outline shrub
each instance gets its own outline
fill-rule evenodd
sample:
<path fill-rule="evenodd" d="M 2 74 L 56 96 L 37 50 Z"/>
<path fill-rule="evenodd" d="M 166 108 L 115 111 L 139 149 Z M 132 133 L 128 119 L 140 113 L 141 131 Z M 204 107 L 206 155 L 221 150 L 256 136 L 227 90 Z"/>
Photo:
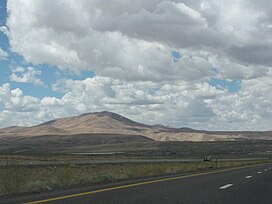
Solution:
<path fill-rule="evenodd" d="M 21 192 L 24 186 L 30 178 L 31 175 L 29 170 L 25 167 L 23 168 L 18 166 L 15 161 L 8 159 L 7 158 L 6 163 L 7 161 L 5 170 L 4 168 L 0 175 L 0 181 L 1 191 L 7 196 L 14 195 L 12 194 L 17 194 Z"/>

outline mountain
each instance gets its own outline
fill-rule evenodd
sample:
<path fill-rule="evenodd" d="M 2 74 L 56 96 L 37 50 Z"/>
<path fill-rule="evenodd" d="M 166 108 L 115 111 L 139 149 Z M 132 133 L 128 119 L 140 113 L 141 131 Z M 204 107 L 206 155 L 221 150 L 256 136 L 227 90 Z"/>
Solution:
<path fill-rule="evenodd" d="M 112 112 L 103 111 L 103 112 L 86 113 L 78 116 L 56 119 L 31 127 L 12 127 L 0 129 L 0 139 L 23 138 L 33 138 L 39 136 L 47 137 L 58 136 L 62 138 L 81 135 L 92 137 L 98 138 L 107 135 L 107 138 L 121 136 L 117 141 L 121 142 L 123 138 L 129 137 L 132 142 L 134 137 L 137 142 L 141 136 L 141 140 L 151 141 L 149 140 L 162 141 L 227 141 L 241 139 L 265 139 L 272 140 L 272 131 L 260 132 L 224 132 L 216 131 L 218 132 L 195 130 L 188 128 L 174 128 L 157 124 L 158 125 L 148 125 L 136 122 Z M 102 140 L 106 143 L 110 141 L 115 141 L 117 140 Z"/>

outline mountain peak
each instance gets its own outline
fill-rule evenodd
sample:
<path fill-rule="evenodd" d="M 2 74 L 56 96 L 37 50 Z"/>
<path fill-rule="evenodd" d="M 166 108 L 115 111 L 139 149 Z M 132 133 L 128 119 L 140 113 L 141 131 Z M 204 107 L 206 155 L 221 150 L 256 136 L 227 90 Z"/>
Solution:
<path fill-rule="evenodd" d="M 129 119 L 130 118 L 127 118 L 116 113 L 107 111 L 100 111 L 102 112 L 97 112 L 91 113 L 89 114 L 93 114 L 99 117 L 108 117 L 113 119 L 126 125 L 131 126 L 136 126 L 149 127 L 149 125 L 147 125 L 140 123 L 134 121 Z"/>
<path fill-rule="evenodd" d="M 96 134 L 125 135 L 139 135 L 159 141 L 209 141 L 234 140 L 242 138 L 246 138 L 271 139 L 271 132 L 267 132 L 255 134 L 255 133 L 216 132 L 212 132 L 197 130 L 198 131 L 188 128 L 176 128 L 165 126 L 159 124 L 151 126 L 136 122 L 113 112 L 105 111 L 100 112 L 96 112 L 83 114 L 78 116 L 55 119 L 33 127 L 10 127 L 5 129 L 1 129 L 0 133 L 0 137 L 19 136 L 46 136 L 50 135 L 61 136 L 86 134 L 92 135 Z"/>
<path fill-rule="evenodd" d="M 78 116 L 81 117 L 82 117 L 95 115 L 99 117 L 107 116 L 110 117 L 124 117 L 116 113 L 107 111 L 102 111 L 100 112 L 93 112 L 85 113 Z"/>

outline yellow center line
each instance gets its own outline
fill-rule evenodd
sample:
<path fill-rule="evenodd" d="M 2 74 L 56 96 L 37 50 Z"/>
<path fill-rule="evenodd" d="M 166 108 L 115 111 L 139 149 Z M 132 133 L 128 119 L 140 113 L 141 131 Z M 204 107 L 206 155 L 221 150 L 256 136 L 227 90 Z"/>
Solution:
<path fill-rule="evenodd" d="M 41 200 L 31 202 L 23 203 L 26 204 L 36 204 L 48 202 L 65 199 L 71 198 L 88 195 L 104 192 L 109 191 L 120 189 L 128 188 L 136 186 L 144 185 L 161 182 L 166 181 L 175 180 L 193 177 L 205 175 L 219 173 L 234 170 L 246 168 L 251 167 L 258 166 L 261 164 L 255 164 L 257 165 L 253 165 L 238 167 L 226 169 L 214 171 L 199 173 L 186 175 L 173 177 L 160 179 L 142 182 L 113 187 L 97 190 L 80 193 L 72 194 L 69 195 L 52 198 Z"/>

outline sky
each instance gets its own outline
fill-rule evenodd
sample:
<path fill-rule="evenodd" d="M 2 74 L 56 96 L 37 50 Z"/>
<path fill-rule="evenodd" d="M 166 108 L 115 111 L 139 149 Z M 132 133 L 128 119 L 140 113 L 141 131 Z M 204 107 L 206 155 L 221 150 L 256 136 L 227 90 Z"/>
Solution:
<path fill-rule="evenodd" d="M 272 0 L 197 0 L 177 0 L 173 1 L 155 0 L 121 0 L 117 1 L 99 0 L 0 0 L 0 128 L 11 126 L 32 126 L 52 119 L 77 115 L 88 112 L 111 111 L 142 123 L 167 125 L 175 127 L 186 127 L 209 130 L 272 130 Z"/>

